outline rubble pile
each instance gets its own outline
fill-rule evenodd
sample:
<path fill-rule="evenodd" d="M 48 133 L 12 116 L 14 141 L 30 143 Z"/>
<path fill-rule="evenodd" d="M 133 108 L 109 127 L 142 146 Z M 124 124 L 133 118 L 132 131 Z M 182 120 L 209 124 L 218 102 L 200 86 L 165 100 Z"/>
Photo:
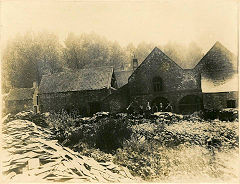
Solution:
<path fill-rule="evenodd" d="M 91 158 L 82 155 L 58 144 L 56 140 L 52 140 L 52 133 L 48 130 L 42 128 L 27 120 L 16 120 L 3 123 L 3 141 L 1 157 L 2 157 L 2 170 L 4 178 L 4 181 L 19 182 L 61 182 L 65 181 L 70 182 L 136 182 L 136 180 L 129 172 L 127 168 L 113 164 L 112 162 L 98 162 Z"/>

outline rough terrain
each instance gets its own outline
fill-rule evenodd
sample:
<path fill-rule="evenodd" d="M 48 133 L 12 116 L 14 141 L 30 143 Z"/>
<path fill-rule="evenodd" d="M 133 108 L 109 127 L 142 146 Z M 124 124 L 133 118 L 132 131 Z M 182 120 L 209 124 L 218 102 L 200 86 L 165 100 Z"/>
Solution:
<path fill-rule="evenodd" d="M 98 162 L 91 158 L 82 155 L 58 144 L 57 141 L 51 140 L 52 133 L 46 129 L 44 129 L 27 120 L 16 120 L 2 124 L 2 128 L 3 132 L 2 137 L 2 146 L 3 150 L 1 152 L 2 162 L 3 182 L 64 182 L 62 181 L 72 182 L 137 182 L 135 178 L 130 174 L 127 168 L 115 165 L 111 162 Z"/>

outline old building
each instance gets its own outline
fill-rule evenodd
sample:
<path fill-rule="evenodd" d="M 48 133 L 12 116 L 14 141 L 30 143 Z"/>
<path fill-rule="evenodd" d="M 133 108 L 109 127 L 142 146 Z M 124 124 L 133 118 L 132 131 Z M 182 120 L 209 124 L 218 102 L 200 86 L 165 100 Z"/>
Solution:
<path fill-rule="evenodd" d="M 173 112 L 185 114 L 204 109 L 219 109 L 231 107 L 236 107 L 238 104 L 238 86 L 237 63 L 237 58 L 218 41 L 206 54 L 193 69 L 183 69 L 159 49 L 155 48 L 137 68 L 135 59 L 134 71 L 128 79 L 128 83 L 124 87 L 124 93 L 121 94 L 119 90 L 109 97 L 107 98 L 114 104 L 118 101 L 119 110 L 126 108 L 131 103 L 137 111 L 140 106 L 146 107 L 148 103 L 152 106 L 157 106 L 157 108 L 166 111 L 170 105 Z M 230 84 L 233 85 L 235 89 L 226 87 Z M 215 86 L 214 89 L 211 85 Z M 127 104 L 125 102 L 129 100 Z"/>
<path fill-rule="evenodd" d="M 104 106 L 103 99 L 108 95 L 112 93 L 112 91 L 116 90 L 117 86 L 113 68 L 111 67 L 101 67 L 97 68 L 82 69 L 74 71 L 70 71 L 57 73 L 50 75 L 44 75 L 42 78 L 39 89 L 39 98 L 40 110 L 41 112 L 52 111 L 58 111 L 65 110 L 71 112 L 75 111 L 85 116 L 93 114 L 105 108 Z"/>
<path fill-rule="evenodd" d="M 238 105 L 238 81 L 237 62 L 237 58 L 218 41 L 207 53 L 201 60 L 195 68 L 195 69 L 201 73 L 201 85 L 203 96 L 204 109 L 212 109 L 219 110 L 225 108 L 236 108 Z"/>
<path fill-rule="evenodd" d="M 8 94 L 4 97 L 4 109 L 5 113 L 16 113 L 22 111 L 33 111 L 34 109 L 34 104 L 37 103 L 33 100 L 37 97 L 34 97 L 34 93 L 36 89 L 35 87 L 31 88 L 14 88 L 10 90 Z"/>
<path fill-rule="evenodd" d="M 190 69 L 182 68 L 158 48 L 154 48 L 153 50 L 139 66 L 137 59 L 133 59 L 133 70 L 129 71 L 121 71 L 115 72 L 112 67 L 104 67 L 84 69 L 57 73 L 50 75 L 44 75 L 40 84 L 39 91 L 36 102 L 39 102 L 40 111 L 59 111 L 63 109 L 69 111 L 75 111 L 83 115 L 91 115 L 99 111 L 122 112 L 130 105 L 137 111 L 141 105 L 144 109 L 148 104 L 158 110 L 167 111 L 172 111 L 177 113 L 186 114 L 205 109 L 218 109 L 234 107 L 238 107 L 238 86 L 237 61 L 236 57 L 221 44 L 218 41 L 205 55 L 194 68 Z"/>
<path fill-rule="evenodd" d="M 133 70 L 128 70 L 130 71 L 117 71 L 116 70 L 115 75 L 117 82 L 118 88 L 120 88 L 128 83 L 128 79 L 131 75 L 133 72 Z"/>
<path fill-rule="evenodd" d="M 141 64 L 133 73 L 129 78 L 129 82 L 128 83 L 130 99 L 138 106 L 142 105 L 145 106 L 149 102 L 152 106 L 156 105 L 160 109 L 160 102 L 163 106 L 163 111 L 169 105 L 171 105 L 174 111 L 184 113 L 184 111 L 195 111 L 201 109 L 202 105 L 202 98 L 200 80 L 200 75 L 197 73 L 195 73 L 191 70 L 184 70 L 159 49 L 155 47 L 154 49 Z"/>
<path fill-rule="evenodd" d="M 226 108 L 236 108 L 238 105 L 238 76 L 239 75 L 235 74 L 230 78 L 226 79 L 223 81 L 211 80 L 203 75 L 202 76 L 201 80 L 203 97 L 203 101 L 204 107 L 205 109 L 216 110 L 220 110 Z"/>

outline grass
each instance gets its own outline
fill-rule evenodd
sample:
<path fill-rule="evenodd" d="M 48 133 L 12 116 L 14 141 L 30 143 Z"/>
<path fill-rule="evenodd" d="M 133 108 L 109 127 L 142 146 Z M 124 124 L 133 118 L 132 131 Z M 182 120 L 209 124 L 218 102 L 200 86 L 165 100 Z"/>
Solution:
<path fill-rule="evenodd" d="M 134 176 L 138 176 L 147 181 L 177 182 L 195 182 L 196 180 L 204 182 L 222 182 L 237 181 L 238 174 L 236 164 L 238 160 L 238 147 L 239 143 L 238 120 L 232 122 L 216 120 L 207 121 L 198 117 L 193 119 L 179 116 L 172 114 L 171 117 L 167 114 L 163 117 L 151 119 L 136 118 L 121 116 L 117 118 L 111 117 L 83 119 L 76 117 L 73 118 L 65 113 L 61 114 L 50 114 L 44 117 L 44 121 L 53 132 L 60 143 L 84 155 L 92 157 L 98 161 L 112 161 L 117 164 L 126 166 Z"/>

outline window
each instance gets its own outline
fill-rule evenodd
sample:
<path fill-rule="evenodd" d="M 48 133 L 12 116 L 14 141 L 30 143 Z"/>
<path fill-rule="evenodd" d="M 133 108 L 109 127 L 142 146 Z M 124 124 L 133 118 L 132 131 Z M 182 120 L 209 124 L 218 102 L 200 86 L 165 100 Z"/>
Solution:
<path fill-rule="evenodd" d="M 111 87 L 112 87 L 116 89 L 117 87 L 117 82 L 115 76 L 113 75 L 111 79 Z"/>
<path fill-rule="evenodd" d="M 236 100 L 228 100 L 227 103 L 227 108 L 236 108 Z"/>
<path fill-rule="evenodd" d="M 157 77 L 153 78 L 153 88 L 155 92 L 160 91 L 162 91 L 162 79 L 160 77 Z"/>
<path fill-rule="evenodd" d="M 37 94 L 36 98 L 36 102 L 37 100 L 36 104 L 39 105 L 39 96 Z"/>
<path fill-rule="evenodd" d="M 37 106 L 34 106 L 34 113 L 37 113 Z"/>
<path fill-rule="evenodd" d="M 89 103 L 90 109 L 90 114 L 92 115 L 96 113 L 101 111 L 101 106 L 100 102 L 91 102 Z"/>

